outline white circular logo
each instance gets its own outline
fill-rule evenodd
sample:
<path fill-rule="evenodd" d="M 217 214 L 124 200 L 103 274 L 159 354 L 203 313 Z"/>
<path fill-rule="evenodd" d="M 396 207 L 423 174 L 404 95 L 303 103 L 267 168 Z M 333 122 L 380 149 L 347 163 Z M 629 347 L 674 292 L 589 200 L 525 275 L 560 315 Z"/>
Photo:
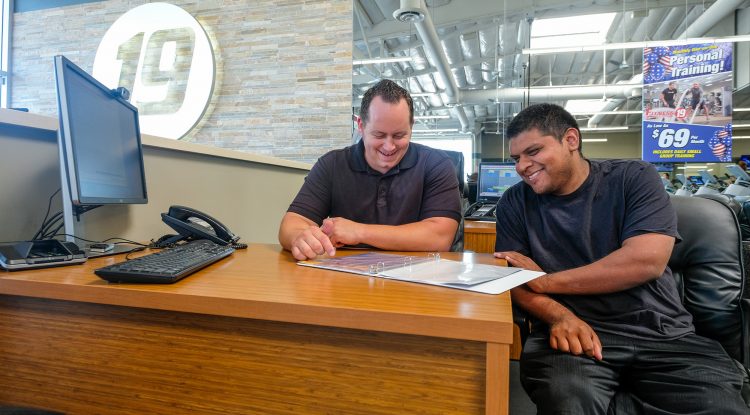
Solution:
<path fill-rule="evenodd" d="M 98 47 L 93 68 L 93 76 L 110 88 L 125 87 L 131 91 L 130 102 L 138 108 L 142 133 L 174 139 L 182 138 L 201 118 L 209 104 L 214 84 L 215 64 L 211 45 L 207 35 L 198 21 L 180 7 L 165 3 L 152 3 L 137 7 L 125 13 L 109 28 Z"/>

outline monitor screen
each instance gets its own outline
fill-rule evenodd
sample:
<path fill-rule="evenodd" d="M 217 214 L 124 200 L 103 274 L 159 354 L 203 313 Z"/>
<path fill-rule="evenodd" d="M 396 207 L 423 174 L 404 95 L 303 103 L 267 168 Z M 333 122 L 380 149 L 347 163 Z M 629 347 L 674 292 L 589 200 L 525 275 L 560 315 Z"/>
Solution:
<path fill-rule="evenodd" d="M 652 163 L 656 168 L 657 172 L 663 172 L 672 173 L 674 169 L 674 167 L 673 163 L 659 162 L 655 162 L 657 163 Z"/>
<path fill-rule="evenodd" d="M 521 179 L 516 172 L 514 163 L 490 163 L 484 162 L 480 164 L 477 194 L 479 201 L 495 201 L 499 199 L 505 191 L 513 185 L 521 181 Z"/>
<path fill-rule="evenodd" d="M 137 108 L 99 82 L 79 67 L 63 56 L 55 56 L 55 65 L 59 118 L 58 136 L 61 156 L 62 183 L 67 186 L 69 197 L 74 205 L 130 204 L 147 202 L 147 196 Z"/>
<path fill-rule="evenodd" d="M 687 179 L 692 183 L 696 185 L 700 186 L 704 185 L 704 181 L 702 177 L 700 176 L 688 176 L 688 178 Z"/>

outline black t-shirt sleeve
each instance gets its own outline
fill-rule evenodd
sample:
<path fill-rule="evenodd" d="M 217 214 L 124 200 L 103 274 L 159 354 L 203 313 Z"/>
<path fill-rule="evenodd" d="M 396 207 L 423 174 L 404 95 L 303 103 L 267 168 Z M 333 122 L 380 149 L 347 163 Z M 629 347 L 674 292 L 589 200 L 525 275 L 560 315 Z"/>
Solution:
<path fill-rule="evenodd" d="M 657 233 L 672 236 L 678 238 L 676 214 L 669 199 L 669 195 L 664 189 L 655 166 L 644 163 L 633 163 L 624 178 L 624 186 L 626 193 L 626 214 L 623 226 L 621 243 L 631 237 L 647 233 Z"/>
<path fill-rule="evenodd" d="M 315 164 L 306 178 L 299 192 L 289 207 L 288 212 L 294 212 L 311 220 L 317 224 L 322 225 L 323 220 L 328 217 L 331 211 L 331 191 L 333 184 L 333 168 L 332 163 L 333 157 L 322 156 Z"/>
<path fill-rule="evenodd" d="M 514 251 L 521 253 L 523 255 L 530 256 L 530 250 L 526 228 L 526 220 L 524 216 L 524 206 L 520 185 L 516 185 L 505 192 L 497 204 L 495 212 L 497 220 L 496 223 L 496 233 L 495 252 Z"/>
<path fill-rule="evenodd" d="M 445 157 L 435 163 L 434 167 L 430 168 L 429 163 L 425 172 L 425 184 L 422 199 L 422 206 L 420 214 L 420 220 L 432 217 L 447 217 L 460 222 L 462 214 L 461 212 L 460 195 L 458 191 L 458 181 L 455 169 L 449 158 Z"/>

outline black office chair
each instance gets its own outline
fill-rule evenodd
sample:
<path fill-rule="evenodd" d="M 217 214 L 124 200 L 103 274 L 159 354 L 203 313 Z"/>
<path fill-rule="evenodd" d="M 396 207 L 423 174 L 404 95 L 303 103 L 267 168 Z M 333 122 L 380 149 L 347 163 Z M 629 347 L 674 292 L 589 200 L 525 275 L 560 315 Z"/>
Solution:
<path fill-rule="evenodd" d="M 464 158 L 463 153 L 457 151 L 443 150 L 449 157 L 456 171 L 457 178 L 459 185 L 459 192 L 462 198 L 466 197 L 465 196 L 465 185 L 464 162 Z"/>
<path fill-rule="evenodd" d="M 671 196 L 671 201 L 677 213 L 678 229 L 683 241 L 675 245 L 669 264 L 677 281 L 683 303 L 693 317 L 697 333 L 718 341 L 744 372 L 743 399 L 750 405 L 750 330 L 750 287 L 745 267 L 750 251 L 750 243 L 743 241 L 738 215 L 741 208 L 733 199 L 720 195 L 693 196 Z"/>
<path fill-rule="evenodd" d="M 732 199 L 721 195 L 692 196 L 669 196 L 678 218 L 678 229 L 683 241 L 676 244 L 669 261 L 683 304 L 693 316 L 697 334 L 717 340 L 745 374 L 742 396 L 750 408 L 750 285 L 746 274 L 745 263 L 749 260 L 750 242 L 743 242 L 738 217 L 741 207 Z M 610 408 L 609 414 L 633 413 L 632 401 L 626 391 L 618 391 Z M 514 320 L 520 327 L 523 342 L 529 332 L 528 321 L 521 310 L 514 308 Z M 535 410 L 515 411 L 514 414 L 535 413 Z M 521 383 L 517 377 L 510 382 Z"/>

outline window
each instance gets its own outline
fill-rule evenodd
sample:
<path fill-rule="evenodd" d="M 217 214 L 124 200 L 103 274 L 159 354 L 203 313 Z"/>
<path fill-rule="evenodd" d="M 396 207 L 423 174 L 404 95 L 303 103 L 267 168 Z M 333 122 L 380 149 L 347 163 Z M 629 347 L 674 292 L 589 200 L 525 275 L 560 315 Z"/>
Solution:
<path fill-rule="evenodd" d="M 589 45 L 602 44 L 606 42 L 606 36 L 615 17 L 615 13 L 598 14 L 534 20 L 532 24 L 530 46 L 532 48 L 551 48 L 575 45 Z"/>
<path fill-rule="evenodd" d="M 10 97 L 9 93 L 10 89 L 10 59 L 11 47 L 10 43 L 11 35 L 12 9 L 13 0 L 0 0 L 0 88 L 0 108 L 8 108 Z"/>
<path fill-rule="evenodd" d="M 468 176 L 472 171 L 472 137 L 436 138 L 421 138 L 417 139 L 412 136 L 411 142 L 422 144 L 437 149 L 455 151 L 463 153 L 464 159 L 464 177 Z"/>

